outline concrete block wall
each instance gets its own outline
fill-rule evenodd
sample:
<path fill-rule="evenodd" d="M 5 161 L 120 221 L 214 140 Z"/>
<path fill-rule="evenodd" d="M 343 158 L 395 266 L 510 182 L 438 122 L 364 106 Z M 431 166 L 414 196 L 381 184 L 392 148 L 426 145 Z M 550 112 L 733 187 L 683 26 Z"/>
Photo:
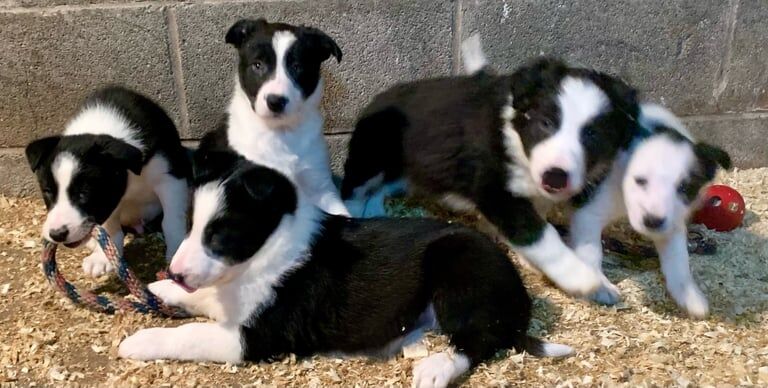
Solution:
<path fill-rule="evenodd" d="M 461 40 L 479 31 L 492 64 L 502 70 L 511 70 L 530 57 L 542 54 L 563 56 L 572 64 L 588 66 L 620 75 L 643 90 L 647 98 L 664 103 L 681 115 L 699 137 L 718 143 L 730 151 L 740 167 L 768 166 L 768 88 L 768 3 L 764 0 L 329 0 L 277 1 L 208 0 L 179 2 L 171 0 L 0 0 L 0 194 L 31 195 L 37 190 L 23 156 L 23 148 L 31 139 L 60 131 L 83 96 L 101 84 L 119 82 L 157 99 L 175 120 L 184 139 L 195 140 L 212 127 L 226 105 L 234 77 L 235 51 L 223 42 L 228 26 L 241 17 L 259 17 L 319 27 L 337 40 L 345 55 L 340 65 L 330 61 L 324 66 L 326 127 L 335 168 L 343 161 L 346 143 L 357 112 L 377 92 L 399 81 L 461 72 L 461 62 L 458 49 Z"/>

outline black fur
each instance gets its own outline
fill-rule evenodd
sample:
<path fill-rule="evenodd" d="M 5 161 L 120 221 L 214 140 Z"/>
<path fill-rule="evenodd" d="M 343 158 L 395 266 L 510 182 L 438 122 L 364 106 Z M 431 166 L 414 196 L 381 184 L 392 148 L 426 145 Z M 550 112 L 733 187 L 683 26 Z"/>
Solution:
<path fill-rule="evenodd" d="M 342 198 L 349 199 L 355 189 L 382 172 L 386 183 L 405 176 L 413 191 L 437 197 L 447 193 L 456 193 L 473 201 L 488 219 L 499 227 L 514 244 L 524 246 L 537 241 L 546 223 L 537 213 L 529 199 L 512 193 L 506 189 L 509 179 L 507 166 L 510 162 L 504 146 L 502 112 L 511 94 L 516 113 L 513 124 L 520 136 L 526 153 L 553 133 L 560 121 L 556 98 L 558 88 L 564 76 L 586 78 L 600 87 L 608 96 L 612 104 L 607 111 L 582 130 L 581 141 L 587 153 L 587 180 L 599 180 L 604 176 L 618 151 L 628 147 L 636 126 L 637 106 L 635 91 L 618 80 L 594 71 L 568 68 L 560 61 L 545 58 L 536 61 L 510 75 L 496 76 L 486 71 L 475 75 L 424 80 L 398 85 L 376 96 L 359 117 L 350 144 L 341 191 Z"/>
<path fill-rule="evenodd" d="M 276 295 L 269 305 L 254 312 L 241 329 L 245 360 L 257 361 L 270 360 L 291 353 L 301 357 L 336 351 L 348 353 L 375 353 L 394 341 L 433 322 L 423 314 L 433 305 L 436 320 L 453 345 L 475 365 L 490 358 L 499 350 L 513 348 L 544 356 L 541 341 L 526 334 L 531 318 L 531 300 L 516 269 L 504 253 L 488 238 L 465 227 L 428 219 L 380 219 L 358 220 L 324 214 L 305 262 L 284 275 L 274 289 Z M 264 231 L 277 228 L 273 216 L 280 214 L 287 216 L 293 212 L 295 198 L 286 191 L 295 189 L 286 178 L 275 171 L 239 159 L 233 172 L 223 168 L 220 176 L 226 195 L 219 214 L 205 227 L 206 233 L 237 233 L 228 243 L 217 246 L 204 239 L 204 246 L 227 262 L 242 262 L 226 259 L 242 255 L 243 245 L 250 251 L 264 241 Z M 245 224 L 228 221 L 241 216 Z"/>

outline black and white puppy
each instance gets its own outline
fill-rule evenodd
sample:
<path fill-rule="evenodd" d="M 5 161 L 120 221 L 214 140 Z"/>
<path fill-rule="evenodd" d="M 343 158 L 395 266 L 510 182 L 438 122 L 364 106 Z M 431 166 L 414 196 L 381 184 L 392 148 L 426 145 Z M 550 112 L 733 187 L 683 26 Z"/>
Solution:
<path fill-rule="evenodd" d="M 125 339 L 117 350 L 120 357 L 143 360 L 166 359 L 225 362 L 263 361 L 293 353 L 301 357 L 319 353 L 370 354 L 380 356 L 393 356 L 404 344 L 419 337 L 422 331 L 438 327 L 450 338 L 454 351 L 434 354 L 422 360 L 414 367 L 414 387 L 442 387 L 474 366 L 492 357 L 499 350 L 513 348 L 539 356 L 567 356 L 573 351 L 569 346 L 545 343 L 526 334 L 531 316 L 531 300 L 515 267 L 489 238 L 467 228 L 429 219 L 354 219 L 326 214 L 311 203 L 284 172 L 250 163 L 231 153 L 197 153 L 195 165 L 202 165 L 203 171 L 197 169 L 192 228 L 170 264 L 172 279 L 152 283 L 149 288 L 167 302 L 215 319 L 217 323 L 192 323 L 173 328 L 144 329 Z"/>
<path fill-rule="evenodd" d="M 95 224 L 102 224 L 121 253 L 123 244 L 123 226 L 141 232 L 143 223 L 163 214 L 162 227 L 166 245 L 166 258 L 170 260 L 185 235 L 188 192 L 187 179 L 191 172 L 188 158 L 172 121 L 160 106 L 143 96 L 121 87 L 106 87 L 95 92 L 86 99 L 62 134 L 33 141 L 26 147 L 26 155 L 30 166 L 37 177 L 48 212 L 42 230 L 44 239 L 71 247 L 77 246 L 89 240 L 91 230 Z M 113 269 L 101 248 L 94 244 L 93 253 L 84 259 L 83 268 L 88 275 L 99 276 Z"/>
<path fill-rule="evenodd" d="M 714 177 L 718 167 L 729 168 L 731 163 L 728 154 L 715 146 L 695 141 L 680 120 L 668 110 L 658 105 L 645 103 L 641 107 L 640 124 L 648 133 L 635 140 L 632 150 L 620 154 L 606 179 L 593 187 L 590 196 L 577 204 L 577 208 L 571 218 L 571 235 L 572 245 L 579 257 L 600 271 L 603 255 L 601 240 L 601 232 L 611 221 L 627 216 L 633 229 L 652 240 L 657 248 L 668 291 L 677 304 L 691 316 L 701 318 L 708 314 L 708 301 L 695 282 L 690 271 L 687 244 L 687 222 L 698 204 L 701 191 Z M 592 296 L 596 301 L 606 304 L 618 303 L 620 291 L 603 275 L 603 286 Z"/>
<path fill-rule="evenodd" d="M 316 28 L 268 22 L 259 20 L 240 20 L 231 27 L 226 35 L 226 42 L 237 48 L 239 57 L 236 80 L 226 123 L 210 137 L 256 163 L 290 168 L 301 190 L 305 191 L 312 202 L 331 214 L 348 214 L 333 183 L 327 146 L 323 134 L 323 118 L 319 108 L 323 86 L 320 71 L 321 63 L 333 55 L 339 62 L 342 57 L 341 50 L 332 38 Z"/>
<path fill-rule="evenodd" d="M 551 201 L 561 201 L 577 196 L 590 182 L 604 178 L 618 152 L 628 147 L 636 126 L 637 110 L 636 91 L 620 80 L 599 72 L 569 67 L 558 60 L 544 58 L 536 60 L 509 75 L 495 75 L 485 71 L 474 75 L 424 80 L 398 85 L 376 96 L 360 116 L 351 139 L 342 188 L 342 197 L 351 209 L 360 209 L 360 203 L 381 202 L 381 197 L 392 191 L 391 187 L 406 186 L 408 191 L 426 195 L 456 210 L 471 208 L 478 210 L 508 238 L 513 248 L 565 291 L 575 295 L 588 295 L 600 285 L 599 273 L 585 264 L 565 245 L 555 229 L 538 214 L 533 202 L 541 198 Z M 483 66 L 481 61 L 471 67 L 478 69 Z"/>

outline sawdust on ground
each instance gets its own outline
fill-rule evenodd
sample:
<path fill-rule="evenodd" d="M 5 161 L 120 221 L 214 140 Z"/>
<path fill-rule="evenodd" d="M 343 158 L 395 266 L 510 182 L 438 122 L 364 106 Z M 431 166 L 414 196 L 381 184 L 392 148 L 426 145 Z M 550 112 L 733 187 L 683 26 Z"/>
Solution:
<path fill-rule="evenodd" d="M 691 257 L 694 275 L 710 299 L 713 315 L 705 321 L 695 321 L 682 316 L 666 294 L 656 259 L 630 260 L 608 257 L 606 261 L 607 276 L 621 288 L 624 300 L 616 307 L 603 307 L 569 298 L 532 271 L 521 269 L 537 306 L 530 333 L 577 348 L 577 355 L 563 360 L 539 359 L 511 351 L 498 354 L 495 359 L 475 369 L 460 385 L 483 387 L 528 385 L 543 386 L 768 386 L 768 169 L 733 171 L 719 180 L 737 188 L 746 199 L 748 211 L 743 227 L 729 233 L 703 232 L 718 241 L 717 255 Z M 448 346 L 444 337 L 435 333 L 424 338 L 425 347 L 388 361 L 318 357 L 303 360 L 290 357 L 271 363 L 232 365 L 162 361 L 146 363 L 116 359 L 116 349 L 121 339 L 139 329 L 154 326 L 176 326 L 186 321 L 150 317 L 131 313 L 110 316 L 75 307 L 52 290 L 45 281 L 39 265 L 39 231 L 44 212 L 41 201 L 0 197 L 0 385 L 5 386 L 215 386 L 229 385 L 270 386 L 409 386 L 412 364 L 427 352 L 437 352 Z M 162 243 L 155 234 L 135 239 L 126 251 L 147 281 L 162 267 Z M 113 279 L 90 280 L 82 275 L 79 261 L 87 254 L 82 250 L 60 250 L 59 261 L 63 272 L 77 284 L 112 293 L 126 293 Z M 154 258 L 148 264 L 142 257 Z"/>

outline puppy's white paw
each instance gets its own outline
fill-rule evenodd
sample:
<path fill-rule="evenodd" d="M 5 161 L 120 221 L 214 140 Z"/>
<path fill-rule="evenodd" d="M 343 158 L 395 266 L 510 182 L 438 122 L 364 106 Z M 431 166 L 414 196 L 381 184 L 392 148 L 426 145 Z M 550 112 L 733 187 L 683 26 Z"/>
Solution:
<path fill-rule="evenodd" d="M 670 292 L 678 305 L 690 316 L 694 318 L 701 319 L 706 318 L 709 313 L 708 300 L 695 284 L 691 284 L 676 292 Z"/>
<path fill-rule="evenodd" d="M 87 274 L 93 277 L 98 277 L 103 275 L 114 270 L 114 267 L 109 261 L 105 255 L 101 250 L 96 250 L 85 258 L 82 263 L 83 271 Z"/>
<path fill-rule="evenodd" d="M 413 369 L 413 388 L 442 388 L 447 387 L 450 382 L 468 370 L 470 365 L 469 359 L 465 356 L 461 354 L 451 354 L 444 352 L 434 354 L 419 361 Z"/>
<path fill-rule="evenodd" d="M 590 296 L 590 299 L 599 304 L 611 306 L 616 304 L 621 300 L 621 295 L 619 289 L 606 278 L 604 278 L 603 283 L 597 291 Z"/>
<path fill-rule="evenodd" d="M 147 286 L 150 291 L 159 298 L 167 305 L 183 307 L 183 298 L 189 294 L 170 279 L 165 279 L 157 281 L 151 283 Z"/>
<path fill-rule="evenodd" d="M 162 332 L 163 328 L 153 328 L 141 330 L 123 340 L 118 349 L 118 356 L 126 359 L 143 360 L 145 361 L 159 359 L 163 357 L 162 352 L 163 341 L 165 337 Z"/>
<path fill-rule="evenodd" d="M 574 254 L 568 254 L 566 259 L 562 261 L 562 268 L 558 269 L 558 277 L 550 276 L 551 280 L 556 283 L 559 288 L 571 295 L 579 297 L 590 295 L 597 291 L 603 285 L 601 273 L 597 270 L 578 259 Z"/>

